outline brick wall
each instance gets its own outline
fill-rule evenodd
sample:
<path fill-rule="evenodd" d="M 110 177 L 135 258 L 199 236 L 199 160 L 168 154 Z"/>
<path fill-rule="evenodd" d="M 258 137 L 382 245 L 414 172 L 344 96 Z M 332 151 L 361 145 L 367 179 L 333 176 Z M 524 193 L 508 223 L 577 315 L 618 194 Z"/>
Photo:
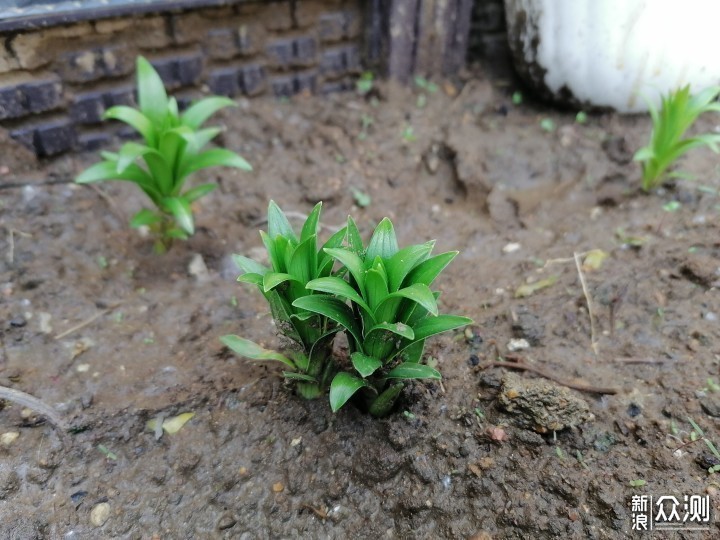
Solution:
<path fill-rule="evenodd" d="M 115 137 L 130 135 L 123 127 L 115 123 L 102 121 L 102 114 L 109 107 L 119 104 L 135 104 L 134 58 L 140 54 L 148 58 L 182 105 L 205 92 L 233 97 L 265 95 L 286 96 L 304 91 L 326 93 L 352 88 L 353 78 L 361 69 L 362 0 L 302 0 L 271 2 L 237 1 L 228 6 L 88 21 L 56 27 L 0 33 L 0 126 L 9 131 L 11 137 L 32 149 L 40 156 L 53 156 L 69 150 L 92 150 L 103 146 Z"/>

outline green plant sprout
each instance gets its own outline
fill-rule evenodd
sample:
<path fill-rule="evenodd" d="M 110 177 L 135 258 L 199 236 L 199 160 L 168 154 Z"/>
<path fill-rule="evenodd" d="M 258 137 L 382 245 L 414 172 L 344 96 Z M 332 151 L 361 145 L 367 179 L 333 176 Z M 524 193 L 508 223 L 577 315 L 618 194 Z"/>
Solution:
<path fill-rule="evenodd" d="M 359 94 L 363 96 L 367 94 L 373 89 L 374 81 L 374 76 L 372 72 L 364 71 L 356 82 L 356 89 Z"/>
<path fill-rule="evenodd" d="M 691 441 L 694 442 L 699 439 L 702 439 L 715 458 L 720 462 L 720 453 L 714 444 L 705 435 L 703 431 L 693 419 L 687 418 L 694 430 L 690 433 Z M 714 465 L 708 468 L 708 473 L 712 474 L 720 472 L 720 464 Z"/>
<path fill-rule="evenodd" d="M 408 143 L 415 142 L 417 139 L 416 135 L 415 135 L 413 126 L 408 124 L 403 130 L 402 135 L 403 140 Z"/>
<path fill-rule="evenodd" d="M 309 281 L 307 289 L 328 294 L 304 296 L 294 301 L 293 306 L 333 319 L 348 335 L 352 372 L 342 371 L 336 374 L 330 386 L 330 406 L 336 412 L 360 389 L 372 416 L 382 417 L 389 413 L 404 386 L 403 381 L 411 379 L 441 379 L 440 372 L 421 362 L 425 341 L 428 337 L 470 324 L 472 320 L 465 317 L 439 314 L 437 302 L 440 293 L 430 291 L 429 286 L 458 253 L 454 251 L 430 257 L 435 241 L 399 249 L 393 225 L 389 219 L 383 219 L 374 231 L 368 246 L 364 247 L 355 222 L 348 218 L 346 248 L 325 248 L 325 252 L 347 269 L 349 281 L 335 275 Z"/>
<path fill-rule="evenodd" d="M 339 328 L 331 318 L 294 306 L 295 301 L 308 295 L 318 296 L 305 287 L 312 280 L 331 277 L 334 261 L 326 251 L 340 246 L 345 238 L 345 227 L 336 233 L 318 251 L 317 240 L 322 203 L 317 204 L 306 220 L 298 237 L 281 209 L 274 201 L 270 201 L 268 209 L 268 232 L 259 232 L 266 248 L 271 266 L 267 267 L 242 255 L 235 255 L 234 260 L 244 272 L 237 281 L 256 285 L 267 300 L 280 333 L 291 341 L 291 346 L 286 355 L 266 349 L 247 339 L 232 335 L 222 336 L 221 341 L 239 355 L 255 360 L 273 360 L 283 362 L 290 370 L 282 372 L 286 379 L 297 381 L 298 393 L 307 399 L 318 397 L 328 385 L 334 373 L 334 366 L 331 359 L 332 339 Z"/>
<path fill-rule="evenodd" d="M 104 118 L 118 120 L 129 125 L 142 136 L 144 143 L 126 142 L 118 153 L 102 152 L 103 161 L 92 166 L 75 178 L 79 184 L 110 180 L 129 181 L 138 186 L 154 204 L 154 210 L 144 209 L 135 214 L 130 223 L 134 227 L 147 226 L 154 235 L 156 252 L 161 253 L 170 248 L 174 239 L 187 239 L 195 231 L 192 203 L 215 189 L 217 185 L 208 183 L 184 190 L 185 182 L 192 173 L 214 166 L 228 166 L 251 172 L 252 168 L 245 159 L 230 150 L 218 148 L 203 151 L 204 147 L 222 131 L 219 127 L 201 128 L 205 121 L 220 109 L 236 104 L 226 97 L 213 96 L 198 101 L 181 114 L 176 99 L 168 96 L 161 79 L 150 63 L 144 57 L 137 57 L 137 87 L 139 110 L 126 106 L 115 106 L 105 111 Z"/>
<path fill-rule="evenodd" d="M 720 93 L 720 87 L 714 86 L 706 89 L 694 96 L 690 95 L 690 86 L 687 85 L 661 98 L 661 106 L 659 110 L 648 100 L 648 107 L 653 125 L 649 144 L 636 152 L 633 159 L 642 163 L 642 189 L 648 192 L 662 185 L 667 178 L 684 176 L 677 172 L 667 172 L 677 159 L 693 148 L 707 146 L 717 153 L 717 144 L 720 140 L 720 134 L 703 134 L 691 137 L 683 138 L 684 134 L 694 123 L 701 114 L 711 111 L 720 112 L 720 104 L 715 101 Z"/>
<path fill-rule="evenodd" d="M 364 141 L 368 136 L 368 131 L 370 127 L 375 123 L 373 117 L 365 113 L 361 114 L 361 131 L 358 136 L 358 140 Z"/>

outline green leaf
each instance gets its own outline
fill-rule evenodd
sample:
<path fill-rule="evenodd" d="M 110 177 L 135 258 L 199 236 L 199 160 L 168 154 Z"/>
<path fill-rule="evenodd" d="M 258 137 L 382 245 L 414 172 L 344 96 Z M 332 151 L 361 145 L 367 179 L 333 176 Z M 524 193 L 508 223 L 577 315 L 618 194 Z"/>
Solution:
<path fill-rule="evenodd" d="M 172 165 L 166 161 L 164 157 L 157 151 L 143 153 L 143 158 L 148 168 L 153 179 L 153 183 L 163 195 L 168 196 L 172 194 L 174 183 Z"/>
<path fill-rule="evenodd" d="M 306 284 L 306 288 L 310 290 L 323 292 L 338 296 L 349 300 L 355 303 L 363 309 L 369 314 L 372 313 L 369 307 L 359 294 L 343 279 L 336 277 L 323 277 L 311 281 Z"/>
<path fill-rule="evenodd" d="M 156 205 L 160 201 L 161 195 L 151 176 L 144 170 L 138 166 L 133 164 L 126 168 L 122 173 L 118 173 L 116 167 L 116 162 L 112 161 L 103 161 L 90 167 L 81 173 L 75 180 L 79 184 L 110 180 L 130 181 L 141 187 L 141 188 Z"/>
<path fill-rule="evenodd" d="M 348 220 L 346 228 L 347 230 L 347 241 L 348 249 L 360 257 L 364 257 L 364 248 L 360 234 L 356 224 L 352 218 L 353 217 L 348 216 Z"/>
<path fill-rule="evenodd" d="M 413 328 L 416 340 L 420 340 L 440 333 L 471 324 L 473 320 L 466 317 L 453 315 L 439 315 L 434 317 L 427 317 L 419 321 Z"/>
<path fill-rule="evenodd" d="M 404 281 L 405 283 L 410 284 L 421 283 L 430 286 L 435 279 L 454 258 L 458 255 L 459 251 L 451 251 L 434 256 L 424 261 L 412 270 Z"/>
<path fill-rule="evenodd" d="M 140 55 L 137 59 L 137 75 L 138 97 L 139 106 L 141 111 L 150 121 L 154 125 L 159 126 L 163 123 L 168 107 L 168 98 L 162 80 L 149 62 Z"/>
<path fill-rule="evenodd" d="M 369 408 L 370 414 L 375 417 L 383 417 L 389 414 L 397 399 L 400 393 L 404 387 L 403 383 L 396 383 L 389 387 L 373 400 Z"/>
<path fill-rule="evenodd" d="M 156 147 L 158 142 L 157 138 L 157 134 L 153 125 L 150 119 L 139 111 L 127 106 L 114 106 L 104 112 L 103 119 L 112 119 L 121 121 L 127 124 L 139 132 L 148 146 Z"/>
<path fill-rule="evenodd" d="M 416 283 L 414 284 L 388 295 L 387 299 L 397 298 L 401 297 L 406 298 L 417 303 L 433 315 L 437 315 L 438 311 L 437 304 L 434 295 L 427 285 L 420 283 Z M 382 304 L 379 305 L 377 310 L 382 309 Z"/>
<path fill-rule="evenodd" d="M 397 323 L 389 323 L 383 322 L 376 325 L 369 329 L 365 334 L 366 341 L 374 332 L 385 331 L 393 333 L 409 340 L 415 340 L 415 335 L 413 329 L 407 325 L 399 322 Z"/>
<path fill-rule="evenodd" d="M 221 166 L 234 167 L 246 171 L 252 171 L 252 166 L 243 158 L 237 154 L 227 149 L 216 148 L 201 153 L 193 157 L 193 159 L 187 161 L 183 167 L 179 170 L 178 177 L 183 178 L 199 170 L 216 166 Z"/>
<path fill-rule="evenodd" d="M 316 383 L 318 382 L 316 378 L 309 375 L 303 373 L 283 371 L 282 373 L 285 378 L 288 379 L 298 380 L 306 382 Z"/>
<path fill-rule="evenodd" d="M 317 236 L 318 229 L 318 225 L 321 213 L 322 206 L 322 202 L 319 202 L 313 209 L 306 220 L 301 231 L 300 242 L 302 242 L 306 240 L 312 236 Z"/>
<path fill-rule="evenodd" d="M 417 363 L 421 360 L 425 344 L 425 340 L 418 340 L 405 347 L 400 354 L 400 358 L 403 362 L 410 363 Z"/>
<path fill-rule="evenodd" d="M 275 202 L 271 200 L 268 207 L 268 234 L 271 239 L 275 240 L 279 235 L 289 240 L 291 239 L 297 242 L 297 237 L 285 214 Z"/>
<path fill-rule="evenodd" d="M 340 372 L 334 377 L 330 388 L 329 399 L 332 411 L 336 412 L 361 388 L 369 386 L 364 380 L 348 373 L 344 372 Z"/>
<path fill-rule="evenodd" d="M 181 196 L 190 203 L 191 203 L 203 197 L 217 188 L 217 184 L 208 183 L 206 184 L 202 184 L 188 190 Z"/>
<path fill-rule="evenodd" d="M 262 291 L 263 274 L 251 272 L 247 272 L 240 275 L 237 279 L 238 282 L 245 283 L 249 283 L 254 285 L 258 285 Z"/>
<path fill-rule="evenodd" d="M 353 337 L 356 341 L 359 349 L 362 345 L 362 336 L 360 327 L 351 309 L 344 303 L 340 300 L 326 295 L 309 295 L 297 299 L 291 304 L 295 307 L 323 315 L 343 326 Z"/>
<path fill-rule="evenodd" d="M 341 246 L 346 236 L 347 228 L 343 227 L 335 233 L 329 238 L 318 252 L 317 256 L 318 264 L 318 268 L 323 268 L 332 257 L 324 250 L 328 248 L 337 248 Z M 322 276 L 322 273 L 318 274 Z"/>
<path fill-rule="evenodd" d="M 199 129 L 202 124 L 211 116 L 216 112 L 226 107 L 236 106 L 235 102 L 227 97 L 217 96 L 211 96 L 203 99 L 191 105 L 181 116 L 181 120 L 182 124 L 187 126 L 194 130 Z"/>
<path fill-rule="evenodd" d="M 199 152 L 199 150 L 205 146 L 223 130 L 217 127 L 211 127 L 194 132 L 188 128 L 184 131 L 180 132 L 181 137 L 187 142 L 188 146 L 187 152 L 190 154 L 185 157 L 185 159 L 190 159 Z"/>
<path fill-rule="evenodd" d="M 139 144 L 134 142 L 126 142 L 121 148 L 118 154 L 118 159 L 116 167 L 117 173 L 122 174 L 130 165 L 136 161 L 136 159 L 150 153 L 160 156 L 162 155 L 155 149 L 148 146 Z"/>
<path fill-rule="evenodd" d="M 263 284 L 263 288 L 264 292 L 268 292 L 272 290 L 279 285 L 285 282 L 290 280 L 299 282 L 301 281 L 291 275 L 286 273 L 281 273 L 269 272 L 264 275 Z"/>
<path fill-rule="evenodd" d="M 370 376 L 378 369 L 382 366 L 382 362 L 376 358 L 357 352 L 351 354 L 351 360 L 354 367 L 363 378 Z"/>
<path fill-rule="evenodd" d="M 143 226 L 149 226 L 158 223 L 162 221 L 162 217 L 155 212 L 148 209 L 142 209 L 134 215 L 130 222 L 130 226 L 133 228 L 137 228 Z"/>
<path fill-rule="evenodd" d="M 316 255 L 317 257 L 315 237 L 316 236 L 312 235 L 298 245 L 292 253 L 288 262 L 288 272 L 297 279 L 300 283 L 305 284 L 313 279 L 316 266 Z"/>
<path fill-rule="evenodd" d="M 245 272 L 248 273 L 256 273 L 264 275 L 270 270 L 263 265 L 251 259 L 241 255 L 233 254 L 232 258 L 235 264 Z"/>
<path fill-rule="evenodd" d="M 221 342 L 237 354 L 255 360 L 273 360 L 281 362 L 295 371 L 296 365 L 289 359 L 283 355 L 275 351 L 265 349 L 259 345 L 251 341 L 241 337 L 233 335 L 226 335 L 219 338 Z"/>
<path fill-rule="evenodd" d="M 424 244 L 409 246 L 399 251 L 388 260 L 386 261 L 385 266 L 388 274 L 389 282 L 389 290 L 392 292 L 398 290 L 402 284 L 406 276 L 421 262 L 425 260 L 434 247 L 435 242 L 431 241 Z"/>
<path fill-rule="evenodd" d="M 441 374 L 436 370 L 426 365 L 415 363 L 401 363 L 385 375 L 386 378 L 391 379 L 441 379 Z"/>
<path fill-rule="evenodd" d="M 194 234 L 194 222 L 191 207 L 185 199 L 181 198 L 170 197 L 170 198 L 163 199 L 162 203 L 175 218 L 178 224 L 186 233 L 190 235 Z"/>
<path fill-rule="evenodd" d="M 373 261 L 378 256 L 384 259 L 389 259 L 399 251 L 397 240 L 392 222 L 388 218 L 384 218 L 377 226 L 369 243 L 365 257 L 366 265 L 368 261 Z"/>
<path fill-rule="evenodd" d="M 362 261 L 359 256 L 355 253 L 346 249 L 338 248 L 329 248 L 324 250 L 325 252 L 346 267 L 358 285 L 361 296 L 365 296 L 365 270 Z"/>
<path fill-rule="evenodd" d="M 384 275 L 380 268 L 371 268 L 366 272 L 365 277 L 366 294 L 364 295 L 367 299 L 372 312 L 377 316 L 378 307 L 388 296 L 388 292 L 387 283 Z"/>

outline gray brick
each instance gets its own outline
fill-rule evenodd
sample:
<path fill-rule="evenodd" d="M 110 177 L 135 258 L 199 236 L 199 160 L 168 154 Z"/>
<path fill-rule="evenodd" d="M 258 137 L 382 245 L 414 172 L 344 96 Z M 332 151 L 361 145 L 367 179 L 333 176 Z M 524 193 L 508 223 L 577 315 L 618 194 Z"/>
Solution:
<path fill-rule="evenodd" d="M 108 108 L 119 105 L 135 106 L 136 102 L 135 93 L 136 92 L 135 87 L 129 86 L 111 90 L 103 94 L 103 101 L 106 108 Z"/>
<path fill-rule="evenodd" d="M 315 39 L 311 37 L 301 37 L 294 40 L 293 45 L 293 64 L 300 66 L 310 66 L 316 63 L 317 47 Z"/>
<path fill-rule="evenodd" d="M 332 79 L 340 77 L 346 73 L 346 59 L 345 50 L 342 48 L 334 48 L 323 51 L 320 62 L 320 71 L 324 77 Z"/>
<path fill-rule="evenodd" d="M 320 89 L 320 93 L 323 95 L 342 92 L 350 90 L 354 88 L 352 82 L 346 81 L 334 81 L 324 83 Z"/>
<path fill-rule="evenodd" d="M 103 68 L 95 51 L 90 50 L 69 52 L 63 55 L 58 59 L 58 71 L 65 82 L 82 83 L 97 80 L 103 77 Z"/>
<path fill-rule="evenodd" d="M 294 84 L 295 92 L 300 93 L 307 91 L 311 93 L 315 92 L 317 84 L 317 71 L 311 71 L 309 72 L 305 72 L 297 73 L 295 77 Z"/>
<path fill-rule="evenodd" d="M 37 154 L 42 157 L 53 156 L 72 149 L 75 145 L 76 141 L 76 134 L 73 125 L 67 120 L 58 120 L 41 125 L 36 127 L 34 141 Z"/>
<path fill-rule="evenodd" d="M 166 86 L 172 88 L 178 85 L 175 66 L 176 62 L 175 58 L 164 58 L 151 61 L 151 63 L 163 82 Z"/>
<path fill-rule="evenodd" d="M 260 40 L 257 35 L 258 31 L 255 26 L 241 25 L 237 31 L 236 38 L 237 39 L 236 43 L 241 55 L 246 56 L 257 53 L 259 49 L 258 44 Z"/>
<path fill-rule="evenodd" d="M 113 138 L 111 134 L 101 132 L 99 133 L 89 133 L 81 134 L 78 138 L 77 147 L 84 151 L 95 151 L 108 146 L 112 141 Z"/>
<path fill-rule="evenodd" d="M 266 53 L 271 66 L 279 68 L 285 68 L 289 67 L 293 60 L 294 56 L 294 42 L 289 39 L 285 39 L 272 42 L 266 46 Z"/>
<path fill-rule="evenodd" d="M 354 44 L 346 46 L 344 50 L 345 54 L 345 63 L 347 70 L 353 72 L 357 72 L 361 70 L 360 51 L 358 45 Z"/>
<path fill-rule="evenodd" d="M 346 17 L 344 13 L 340 12 L 336 12 L 332 13 L 325 13 L 320 16 L 318 23 L 318 33 L 322 42 L 329 42 L 340 41 L 345 37 Z"/>
<path fill-rule="evenodd" d="M 293 95 L 295 92 L 295 78 L 289 75 L 287 76 L 278 76 L 271 78 L 270 83 L 274 95 L 278 97 L 287 97 Z"/>
<path fill-rule="evenodd" d="M 22 94 L 16 85 L 7 87 L 0 88 L 0 120 L 5 119 L 18 118 L 24 116 L 26 113 Z"/>
<path fill-rule="evenodd" d="M 202 56 L 198 54 L 189 56 L 181 57 L 176 60 L 176 74 L 178 83 L 182 86 L 187 86 L 196 84 L 200 79 L 202 75 L 203 63 Z"/>
<path fill-rule="evenodd" d="M 213 71 L 210 74 L 207 82 L 209 87 L 213 94 L 231 97 L 238 95 L 240 91 L 238 68 L 221 68 Z"/>
<path fill-rule="evenodd" d="M 76 96 L 70 107 L 70 116 L 75 123 L 80 124 L 91 124 L 100 123 L 105 109 L 105 105 L 103 101 L 103 94 L 100 92 L 90 92 Z"/>
<path fill-rule="evenodd" d="M 112 47 L 105 47 L 96 51 L 97 59 L 97 63 L 100 67 L 102 76 L 111 78 L 124 76 L 129 74 L 134 71 L 135 67 L 134 56 L 130 52 L 128 48 L 124 46 L 116 46 Z"/>
<path fill-rule="evenodd" d="M 35 130 L 33 127 L 24 126 L 9 132 L 10 137 L 27 148 L 35 152 L 34 136 Z"/>
<path fill-rule="evenodd" d="M 36 81 L 23 84 L 18 87 L 24 98 L 26 110 L 32 113 L 38 113 L 54 109 L 61 105 L 61 95 L 62 87 L 59 78 L 54 78 L 46 80 Z"/>
<path fill-rule="evenodd" d="M 263 92 L 266 87 L 266 75 L 263 67 L 255 64 L 240 68 L 239 75 L 239 79 L 243 93 L 248 96 L 254 96 Z"/>
<path fill-rule="evenodd" d="M 206 36 L 205 43 L 207 54 L 214 59 L 229 59 L 238 55 L 240 51 L 237 41 L 237 34 L 233 29 L 224 28 L 222 29 L 213 29 L 208 32 Z"/>

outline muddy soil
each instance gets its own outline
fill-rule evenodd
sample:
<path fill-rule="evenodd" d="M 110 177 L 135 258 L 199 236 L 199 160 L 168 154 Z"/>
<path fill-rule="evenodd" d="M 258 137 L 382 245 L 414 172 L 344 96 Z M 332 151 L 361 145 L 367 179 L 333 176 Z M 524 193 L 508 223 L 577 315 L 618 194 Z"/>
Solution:
<path fill-rule="evenodd" d="M 70 428 L 66 435 L 46 418 L 9 402 L 0 412 L 0 538 L 258 538 L 630 538 L 642 534 L 632 531 L 631 497 L 709 495 L 713 514 L 705 532 L 655 532 L 653 538 L 718 538 L 719 481 L 706 471 L 716 460 L 703 440 L 691 442 L 691 419 L 720 445 L 720 301 L 716 290 L 720 277 L 720 179 L 716 154 L 698 150 L 681 163 L 695 177 L 649 195 L 638 193 L 639 169 L 630 159 L 649 134 L 648 119 L 600 115 L 578 124 L 574 115 L 531 104 L 513 105 L 509 90 L 475 78 L 418 99 L 419 90 L 380 86 L 377 103 L 352 95 L 252 101 L 222 115 L 223 144 L 243 154 L 255 167 L 253 174 L 213 169 L 196 180 L 218 181 L 221 188 L 197 204 L 198 235 L 161 258 L 150 254 L 150 241 L 128 227 L 126 220 L 146 202 L 129 184 L 113 183 L 93 187 L 72 185 L 70 178 L 98 158 L 87 154 L 38 164 L 5 139 L 0 182 L 0 385 L 30 393 L 55 409 Z M 427 349 L 444 376 L 442 384 L 414 384 L 406 390 L 396 412 L 386 420 L 373 420 L 351 406 L 333 415 L 325 400 L 303 402 L 285 386 L 275 365 L 257 366 L 231 355 L 217 339 L 232 332 L 271 346 L 279 346 L 269 312 L 257 290 L 238 283 L 231 253 L 261 254 L 259 231 L 270 197 L 288 210 L 303 215 L 322 199 L 327 235 L 351 213 L 366 236 L 384 215 L 394 220 L 401 245 L 437 238 L 437 252 L 458 249 L 462 252 L 438 282 L 443 311 L 473 317 L 471 329 L 434 338 Z M 146 422 L 191 412 L 195 415 L 174 435 L 147 428 Z M 608 254 L 599 268 L 581 267 L 590 249 Z M 551 285 L 516 299 L 517 288 L 545 281 Z M 533 370 L 516 370 L 493 362 L 520 362 Z M 359 208 L 356 194 L 370 195 L 371 203 Z M 699 128 L 713 129 L 709 118 Z"/>

